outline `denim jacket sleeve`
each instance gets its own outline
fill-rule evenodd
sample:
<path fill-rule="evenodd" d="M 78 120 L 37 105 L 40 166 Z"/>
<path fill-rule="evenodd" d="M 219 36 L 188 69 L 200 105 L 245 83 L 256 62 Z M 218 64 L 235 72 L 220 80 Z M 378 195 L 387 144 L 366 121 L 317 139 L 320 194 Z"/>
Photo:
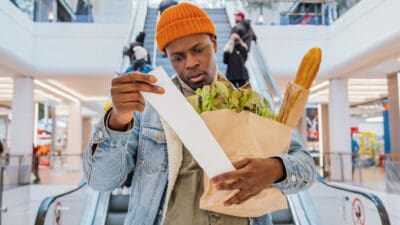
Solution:
<path fill-rule="evenodd" d="M 98 191 L 111 191 L 123 184 L 126 179 L 128 173 L 134 169 L 135 165 L 135 161 L 138 144 L 139 121 L 135 112 L 134 124 L 133 128 L 124 132 L 114 131 L 106 127 L 105 124 L 104 118 L 101 119 L 97 125 L 93 133 L 88 146 L 84 153 L 83 162 L 84 177 L 89 186 Z"/>
<path fill-rule="evenodd" d="M 273 184 L 273 186 L 282 190 L 286 194 L 290 194 L 298 192 L 308 187 L 313 183 L 315 176 L 316 171 L 314 162 L 311 157 L 306 151 L 298 139 L 294 136 L 293 136 L 289 150 L 287 154 L 282 154 L 275 156 L 280 158 L 283 162 L 286 172 L 286 177 L 283 181 Z"/>

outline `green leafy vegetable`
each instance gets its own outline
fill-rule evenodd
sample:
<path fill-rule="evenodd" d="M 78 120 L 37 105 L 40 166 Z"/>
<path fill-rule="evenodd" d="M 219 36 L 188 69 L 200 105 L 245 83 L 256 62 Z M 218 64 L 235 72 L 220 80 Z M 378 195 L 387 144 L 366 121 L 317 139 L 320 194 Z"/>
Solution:
<path fill-rule="evenodd" d="M 227 81 L 219 80 L 214 82 L 212 86 L 207 85 L 202 88 L 197 89 L 194 95 L 187 97 L 188 101 L 199 114 L 203 112 L 216 110 L 221 109 L 233 109 L 237 112 L 244 110 L 252 112 L 264 117 L 277 121 L 278 119 L 277 115 L 270 109 L 269 103 L 266 99 L 262 99 L 258 93 L 254 91 L 247 89 L 241 89 L 237 90 Z"/>

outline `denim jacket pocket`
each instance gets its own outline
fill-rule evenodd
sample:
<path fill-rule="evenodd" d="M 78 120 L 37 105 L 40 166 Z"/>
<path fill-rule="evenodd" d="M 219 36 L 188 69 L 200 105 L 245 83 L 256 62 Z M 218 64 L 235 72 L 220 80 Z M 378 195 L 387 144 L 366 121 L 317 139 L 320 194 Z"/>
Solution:
<path fill-rule="evenodd" d="M 164 131 L 156 127 L 142 126 L 140 134 L 140 140 L 138 157 L 138 161 L 139 165 L 143 166 L 145 172 L 149 174 L 157 173 L 158 172 L 162 172 L 166 170 L 168 164 L 167 159 L 166 140 Z"/>

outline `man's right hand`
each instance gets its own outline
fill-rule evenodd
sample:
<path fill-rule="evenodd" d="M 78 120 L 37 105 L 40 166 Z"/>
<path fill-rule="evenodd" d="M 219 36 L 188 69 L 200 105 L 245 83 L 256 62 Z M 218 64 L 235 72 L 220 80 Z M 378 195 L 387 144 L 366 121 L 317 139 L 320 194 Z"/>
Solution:
<path fill-rule="evenodd" d="M 108 126 L 114 130 L 124 130 L 127 124 L 132 120 L 134 111 L 142 112 L 145 106 L 145 102 L 141 92 L 149 92 L 157 94 L 162 94 L 166 91 L 161 87 L 153 85 L 157 80 L 155 76 L 138 72 L 131 72 L 119 77 L 114 78 L 112 81 L 111 93 L 113 106 L 110 117 Z"/>

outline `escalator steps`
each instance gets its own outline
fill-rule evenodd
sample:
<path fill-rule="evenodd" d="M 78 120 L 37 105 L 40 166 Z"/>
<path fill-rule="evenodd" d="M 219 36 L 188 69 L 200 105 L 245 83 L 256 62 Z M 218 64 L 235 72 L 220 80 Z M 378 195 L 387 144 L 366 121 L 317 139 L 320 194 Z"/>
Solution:
<path fill-rule="evenodd" d="M 129 203 L 129 199 L 130 195 L 111 195 L 109 205 L 109 212 L 127 212 Z"/>

